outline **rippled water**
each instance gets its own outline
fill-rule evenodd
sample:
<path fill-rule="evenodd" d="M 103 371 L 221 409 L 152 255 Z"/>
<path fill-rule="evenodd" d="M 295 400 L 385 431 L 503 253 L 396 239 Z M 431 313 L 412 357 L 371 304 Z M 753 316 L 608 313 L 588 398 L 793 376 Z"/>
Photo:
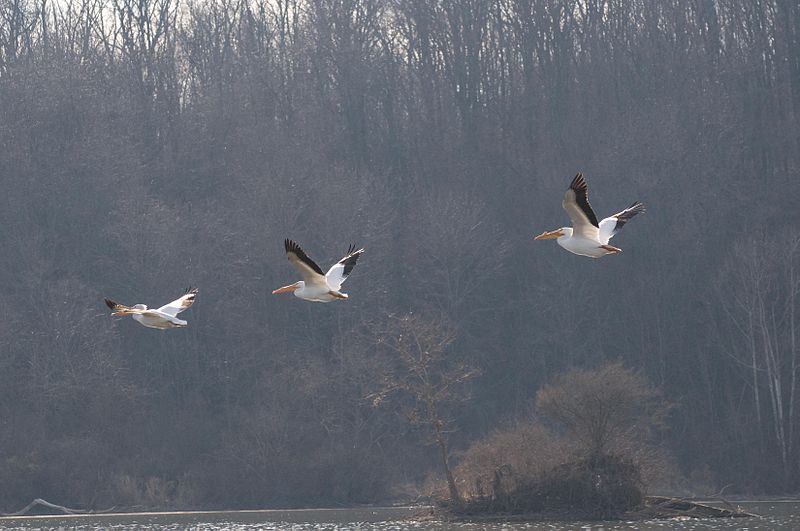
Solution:
<path fill-rule="evenodd" d="M 37 530 L 73 529 L 90 530 L 149 530 L 158 531 L 191 529 L 206 531 L 229 530 L 243 531 L 256 530 L 329 531 L 337 530 L 380 531 L 401 531 L 424 530 L 440 531 L 567 530 L 772 530 L 780 531 L 800 530 L 800 501 L 740 502 L 743 509 L 761 515 L 756 518 L 670 520 L 625 522 L 579 522 L 471 523 L 437 522 L 414 518 L 422 512 L 419 508 L 381 508 L 247 511 L 227 512 L 158 513 L 119 514 L 63 517 L 59 516 L 0 518 L 0 529 Z"/>

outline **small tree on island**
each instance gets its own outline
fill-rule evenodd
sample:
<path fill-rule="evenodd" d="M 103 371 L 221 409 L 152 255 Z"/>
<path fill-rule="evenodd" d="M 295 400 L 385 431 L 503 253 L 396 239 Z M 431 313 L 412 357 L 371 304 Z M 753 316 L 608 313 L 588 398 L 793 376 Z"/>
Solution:
<path fill-rule="evenodd" d="M 456 337 L 452 328 L 441 322 L 429 320 L 411 315 L 391 317 L 385 328 L 376 334 L 376 345 L 380 353 L 388 357 L 378 390 L 368 396 L 376 408 L 392 395 L 400 395 L 405 418 L 410 424 L 427 426 L 431 430 L 434 441 L 438 448 L 450 495 L 453 505 L 460 508 L 463 503 L 450 466 L 447 434 L 452 430 L 452 422 L 444 412 L 446 405 L 466 400 L 468 396 L 465 384 L 480 374 L 478 370 L 448 355 L 448 347 Z"/>

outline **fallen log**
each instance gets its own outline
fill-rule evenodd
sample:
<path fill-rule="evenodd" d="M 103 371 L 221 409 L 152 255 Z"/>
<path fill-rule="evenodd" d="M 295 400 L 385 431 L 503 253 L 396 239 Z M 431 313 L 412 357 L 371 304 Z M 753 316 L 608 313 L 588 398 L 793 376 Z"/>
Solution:
<path fill-rule="evenodd" d="M 757 515 L 747 512 L 724 501 L 728 508 L 717 507 L 684 499 L 661 496 L 646 496 L 645 505 L 642 509 L 632 512 L 631 515 L 643 518 L 673 518 L 677 517 L 700 518 L 720 518 L 743 517 L 752 517 Z"/>
<path fill-rule="evenodd" d="M 52 503 L 40 498 L 36 498 L 24 508 L 18 511 L 11 513 L 0 513 L 1 516 L 23 516 L 29 513 L 30 510 L 38 506 L 42 506 L 54 510 L 60 511 L 65 514 L 96 514 L 112 512 L 116 507 L 102 510 L 83 510 L 70 508 Z"/>

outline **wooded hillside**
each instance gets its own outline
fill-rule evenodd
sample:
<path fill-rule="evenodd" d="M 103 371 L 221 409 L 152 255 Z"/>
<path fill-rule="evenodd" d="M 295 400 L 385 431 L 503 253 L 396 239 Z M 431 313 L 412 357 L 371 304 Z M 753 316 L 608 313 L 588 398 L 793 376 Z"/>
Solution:
<path fill-rule="evenodd" d="M 37 497 L 72 507 L 123 505 L 232 508 L 350 504 L 403 497 L 438 465 L 427 432 L 410 427 L 393 408 L 375 408 L 364 398 L 376 389 L 375 343 L 393 316 L 414 315 L 452 332 L 448 355 L 481 372 L 470 384 L 470 398 L 446 411 L 458 431 L 449 437 L 455 451 L 528 410 L 540 386 L 564 370 L 618 359 L 645 374 L 676 406 L 664 439 L 693 485 L 730 492 L 796 492 L 800 485 L 800 207 L 800 6 L 779 0 L 0 0 L 0 486 L 0 510 L 15 510 Z M 571 255 L 552 242 L 532 242 L 533 235 L 569 224 L 560 199 L 575 173 L 584 172 L 597 215 L 606 216 L 640 200 L 648 207 L 612 241 L 625 253 L 596 260 Z M 341 258 L 351 242 L 367 249 L 344 288 L 351 299 L 322 306 L 269 292 L 298 279 L 282 251 L 284 237 L 298 241 L 324 267 Z M 188 284 L 200 287 L 185 330 L 156 331 L 110 317 L 102 298 L 159 306 L 177 297 Z"/>

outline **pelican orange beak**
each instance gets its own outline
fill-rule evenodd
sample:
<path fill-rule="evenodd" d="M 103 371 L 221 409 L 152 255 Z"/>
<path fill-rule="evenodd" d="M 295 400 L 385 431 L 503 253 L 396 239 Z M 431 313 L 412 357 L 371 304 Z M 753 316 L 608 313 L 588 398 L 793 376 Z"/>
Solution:
<path fill-rule="evenodd" d="M 292 292 L 299 288 L 298 284 L 296 283 L 294 284 L 288 285 L 274 290 L 273 289 L 272 294 L 276 294 Z"/>
<path fill-rule="evenodd" d="M 533 238 L 535 240 L 539 240 L 554 239 L 563 236 L 563 232 L 559 229 L 551 231 L 546 231 L 539 235 Z"/>

